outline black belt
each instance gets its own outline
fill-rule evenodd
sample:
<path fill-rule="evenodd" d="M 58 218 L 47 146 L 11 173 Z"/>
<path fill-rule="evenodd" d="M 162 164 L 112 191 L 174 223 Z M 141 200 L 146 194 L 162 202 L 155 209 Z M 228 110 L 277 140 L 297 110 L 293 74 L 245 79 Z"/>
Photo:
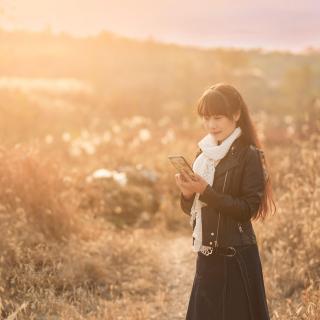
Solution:
<path fill-rule="evenodd" d="M 211 254 L 216 254 L 225 256 L 229 257 L 233 257 L 236 253 L 236 248 L 232 246 L 227 246 L 229 247 L 210 247 L 208 254 L 202 253 L 204 252 L 199 251 L 200 253 L 206 256 L 208 256 Z"/>

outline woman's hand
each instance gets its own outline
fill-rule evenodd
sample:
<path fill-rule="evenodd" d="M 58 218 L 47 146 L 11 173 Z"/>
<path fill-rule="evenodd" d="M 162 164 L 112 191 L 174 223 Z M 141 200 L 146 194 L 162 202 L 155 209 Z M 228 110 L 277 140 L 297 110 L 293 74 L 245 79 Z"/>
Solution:
<path fill-rule="evenodd" d="M 180 176 L 180 183 L 182 187 L 190 193 L 197 193 L 201 194 L 206 188 L 208 184 L 201 176 L 195 173 L 194 172 L 194 176 L 193 180 L 182 168 L 181 175 L 183 177 L 183 181 Z"/>
<path fill-rule="evenodd" d="M 181 173 L 176 173 L 178 174 L 175 174 L 176 183 L 178 186 L 180 190 L 185 198 L 191 198 L 193 196 L 194 192 L 188 189 L 188 185 L 186 185 L 186 181 L 182 175 Z"/>

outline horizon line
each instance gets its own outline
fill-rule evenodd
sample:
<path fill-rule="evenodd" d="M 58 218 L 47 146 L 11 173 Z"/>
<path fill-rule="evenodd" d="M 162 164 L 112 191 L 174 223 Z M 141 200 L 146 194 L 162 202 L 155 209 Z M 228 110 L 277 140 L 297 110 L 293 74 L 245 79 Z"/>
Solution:
<path fill-rule="evenodd" d="M 320 53 L 320 46 L 313 45 L 311 44 L 298 49 L 263 46 L 258 47 L 253 45 L 249 45 L 245 46 L 241 45 L 213 45 L 211 44 L 203 45 L 182 41 L 171 41 L 155 36 L 151 34 L 147 36 L 135 36 L 127 35 L 112 31 L 104 28 L 97 32 L 79 33 L 63 30 L 55 30 L 50 24 L 41 28 L 12 27 L 1 25 L 0 27 L 0 31 L 9 32 L 45 33 L 58 36 L 65 35 L 79 39 L 83 39 L 93 37 L 99 37 L 101 34 L 106 33 L 116 37 L 135 41 L 146 42 L 150 41 L 162 45 L 175 45 L 177 46 L 201 50 L 220 49 L 232 50 L 255 51 L 260 51 L 263 53 L 286 53 L 302 55 L 308 54 L 310 51 Z"/>

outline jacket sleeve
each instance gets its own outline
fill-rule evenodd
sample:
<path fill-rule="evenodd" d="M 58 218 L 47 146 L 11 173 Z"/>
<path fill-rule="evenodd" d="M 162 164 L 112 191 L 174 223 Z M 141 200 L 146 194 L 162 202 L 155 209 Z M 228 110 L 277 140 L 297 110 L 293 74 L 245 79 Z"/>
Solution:
<path fill-rule="evenodd" d="M 245 222 L 250 220 L 257 212 L 261 203 L 263 197 L 265 186 L 264 173 L 261 161 L 259 150 L 250 147 L 247 154 L 240 189 L 240 196 L 236 197 L 215 191 L 209 184 L 204 191 L 199 197 L 200 200 L 213 207 L 222 214 L 232 217 L 235 220 L 239 222 Z"/>
<path fill-rule="evenodd" d="M 188 214 L 186 215 L 191 215 L 191 208 L 195 197 L 195 193 L 190 199 L 186 199 L 183 195 L 181 191 L 180 194 L 180 206 L 184 213 Z"/>

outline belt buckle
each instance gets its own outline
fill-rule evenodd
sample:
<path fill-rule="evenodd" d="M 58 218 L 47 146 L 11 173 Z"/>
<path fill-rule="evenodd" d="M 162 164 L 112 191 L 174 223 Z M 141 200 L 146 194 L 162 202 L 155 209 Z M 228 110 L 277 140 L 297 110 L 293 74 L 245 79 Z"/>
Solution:
<path fill-rule="evenodd" d="M 231 257 L 233 257 L 236 253 L 236 249 L 234 247 L 230 246 L 226 248 L 233 250 L 231 251 L 233 251 L 232 254 L 226 254 L 226 256 Z"/>
<path fill-rule="evenodd" d="M 213 253 L 213 248 L 211 247 L 210 249 L 206 249 L 201 251 L 205 256 L 208 256 Z"/>

